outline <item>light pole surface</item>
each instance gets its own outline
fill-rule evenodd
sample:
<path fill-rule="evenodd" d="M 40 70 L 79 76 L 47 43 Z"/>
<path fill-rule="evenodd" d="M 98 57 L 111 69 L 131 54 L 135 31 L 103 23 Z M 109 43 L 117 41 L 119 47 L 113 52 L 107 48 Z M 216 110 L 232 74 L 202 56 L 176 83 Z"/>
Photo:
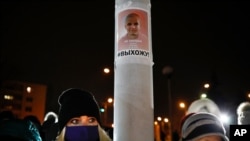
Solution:
<path fill-rule="evenodd" d="M 153 59 L 151 37 L 151 7 L 150 0 L 115 0 L 115 44 L 114 77 L 114 130 L 113 141 L 154 141 L 154 112 L 153 89 Z"/>

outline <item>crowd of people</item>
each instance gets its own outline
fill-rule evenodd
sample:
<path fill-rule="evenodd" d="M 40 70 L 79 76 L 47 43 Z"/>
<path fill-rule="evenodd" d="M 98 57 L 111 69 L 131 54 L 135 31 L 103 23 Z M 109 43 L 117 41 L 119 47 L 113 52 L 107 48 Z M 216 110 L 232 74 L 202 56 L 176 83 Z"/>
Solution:
<path fill-rule="evenodd" d="M 0 114 L 0 140 L 7 141 L 70 141 L 112 141 L 112 139 L 102 126 L 101 121 L 100 111 L 99 105 L 96 100 L 92 93 L 81 89 L 74 88 L 70 88 L 62 92 L 58 99 L 58 103 L 60 106 L 58 113 L 58 122 L 55 123 L 54 118 L 48 118 L 45 122 L 41 123 L 36 116 L 31 115 L 26 117 L 22 119 L 18 118 L 10 111 L 2 111 Z"/>
<path fill-rule="evenodd" d="M 102 126 L 99 105 L 91 92 L 76 88 L 69 88 L 62 92 L 58 99 L 58 103 L 60 107 L 58 111 L 58 122 L 55 122 L 55 119 L 49 118 L 42 123 L 33 114 L 22 119 L 17 118 L 11 111 L 4 111 L 0 112 L 0 140 L 23 141 L 112 141 L 112 138 Z M 181 120 L 180 135 L 176 140 L 181 141 L 229 141 L 226 131 L 224 126 L 216 114 L 202 111 L 203 112 L 194 112 L 186 114 L 184 118 Z M 242 102 L 238 107 L 236 111 L 238 118 L 238 125 L 250 125 L 250 102 Z"/>

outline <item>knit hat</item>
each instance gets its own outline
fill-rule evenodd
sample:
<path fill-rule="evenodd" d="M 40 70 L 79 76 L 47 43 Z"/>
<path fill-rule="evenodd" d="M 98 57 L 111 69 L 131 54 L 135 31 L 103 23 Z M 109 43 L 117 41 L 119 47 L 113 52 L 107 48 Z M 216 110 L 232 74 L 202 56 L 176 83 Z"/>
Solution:
<path fill-rule="evenodd" d="M 220 136 L 223 140 L 224 141 L 229 141 L 229 139 L 227 138 L 225 129 L 223 125 L 219 119 L 218 118 L 218 117 L 213 114 L 200 112 L 201 113 L 197 113 L 190 115 L 188 118 L 187 117 L 183 123 L 182 129 L 181 132 L 182 141 L 188 141 L 195 140 L 199 138 L 211 135 L 216 135 Z"/>
<path fill-rule="evenodd" d="M 84 116 L 82 115 L 92 116 L 96 118 L 99 124 L 101 124 L 100 119 L 100 113 L 99 106 L 93 95 L 90 92 L 83 90 L 75 88 L 71 88 L 62 92 L 58 99 L 58 102 L 60 106 L 58 120 L 59 128 L 59 133 L 71 118 L 75 117 Z"/>
<path fill-rule="evenodd" d="M 208 98 L 200 98 L 200 99 L 193 101 L 189 107 L 187 113 L 191 113 L 204 112 L 215 114 L 217 116 L 221 115 L 220 114 L 220 110 L 217 104 L 212 100 Z"/>
<path fill-rule="evenodd" d="M 241 102 L 237 108 L 237 111 L 238 121 L 237 121 L 239 125 L 249 125 L 250 123 L 250 102 L 242 102 L 242 104 Z"/>

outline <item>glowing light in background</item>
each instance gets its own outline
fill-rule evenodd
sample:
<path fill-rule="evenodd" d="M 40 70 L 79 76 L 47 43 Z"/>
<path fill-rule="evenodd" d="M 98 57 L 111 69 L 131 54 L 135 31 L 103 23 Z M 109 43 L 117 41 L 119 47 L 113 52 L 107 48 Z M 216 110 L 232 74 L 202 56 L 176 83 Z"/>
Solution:
<path fill-rule="evenodd" d="M 31 93 L 31 87 L 28 86 L 26 89 L 27 92 L 30 93 Z"/>
<path fill-rule="evenodd" d="M 209 88 L 210 86 L 207 82 L 205 85 L 204 83 L 204 88 Z"/>
<path fill-rule="evenodd" d="M 207 94 L 203 93 L 202 93 L 200 97 L 202 98 L 206 98 L 207 96 Z"/>
<path fill-rule="evenodd" d="M 110 73 L 110 69 L 108 68 L 104 68 L 103 72 L 104 70 L 104 74 L 105 72 L 106 74 Z"/>
<path fill-rule="evenodd" d="M 225 113 L 221 113 L 220 118 L 221 121 L 226 124 L 230 123 L 230 119 L 229 115 Z"/>

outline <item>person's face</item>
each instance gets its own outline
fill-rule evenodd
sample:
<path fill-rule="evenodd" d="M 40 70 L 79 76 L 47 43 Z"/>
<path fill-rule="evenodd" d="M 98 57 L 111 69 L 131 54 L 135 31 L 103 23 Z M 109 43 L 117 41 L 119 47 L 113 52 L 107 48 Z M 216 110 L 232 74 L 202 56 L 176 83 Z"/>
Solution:
<path fill-rule="evenodd" d="M 221 137 L 219 136 L 214 135 L 210 135 L 208 136 L 202 137 L 195 140 L 193 141 L 222 141 Z"/>
<path fill-rule="evenodd" d="M 70 119 L 66 125 L 67 126 L 93 126 L 98 125 L 98 122 L 95 117 L 85 116 L 81 116 L 79 117 L 75 117 Z"/>
<path fill-rule="evenodd" d="M 132 17 L 128 17 L 126 21 L 125 27 L 127 31 L 128 35 L 128 36 L 132 38 L 133 37 L 137 37 L 139 33 L 140 26 L 140 22 L 138 17 L 134 16 Z"/>

